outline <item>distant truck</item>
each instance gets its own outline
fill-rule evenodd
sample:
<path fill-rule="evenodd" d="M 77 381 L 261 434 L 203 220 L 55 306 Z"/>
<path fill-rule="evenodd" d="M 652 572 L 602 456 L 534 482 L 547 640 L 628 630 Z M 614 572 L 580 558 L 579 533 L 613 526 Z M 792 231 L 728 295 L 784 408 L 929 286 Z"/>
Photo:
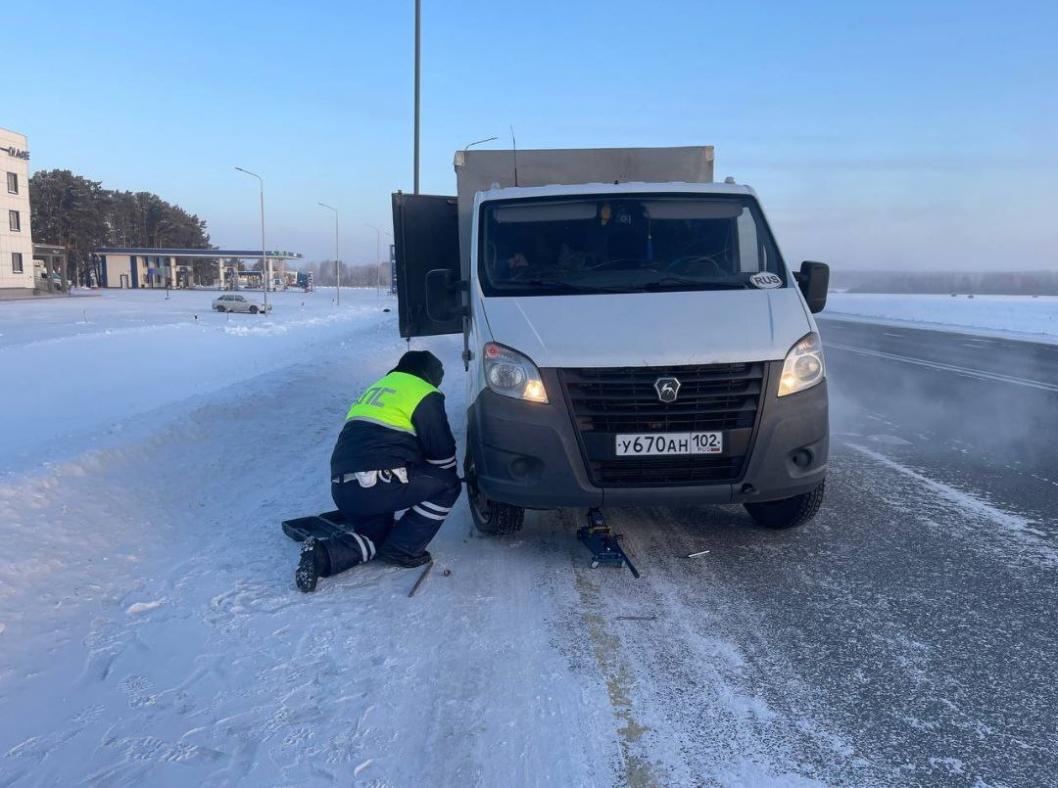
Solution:
<path fill-rule="evenodd" d="M 825 306 L 829 269 L 822 263 L 804 262 L 796 273 L 785 264 L 754 190 L 730 181 L 714 184 L 712 147 L 657 149 L 462 151 L 455 154 L 458 196 L 393 195 L 400 334 L 406 338 L 462 333 L 468 397 L 465 469 L 474 525 L 485 533 L 508 533 L 521 528 L 525 509 L 675 504 L 743 504 L 756 521 L 773 529 L 800 525 L 814 517 L 822 503 L 828 453 L 828 403 L 823 352 L 813 315 Z"/>

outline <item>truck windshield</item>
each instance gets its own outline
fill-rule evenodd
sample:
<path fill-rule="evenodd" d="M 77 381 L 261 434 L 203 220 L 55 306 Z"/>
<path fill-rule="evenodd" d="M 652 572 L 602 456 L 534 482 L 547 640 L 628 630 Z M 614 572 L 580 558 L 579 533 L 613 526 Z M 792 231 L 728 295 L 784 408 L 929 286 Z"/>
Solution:
<path fill-rule="evenodd" d="M 776 274 L 786 287 L 785 271 L 771 235 L 753 198 L 737 196 L 665 195 L 599 195 L 601 196 L 487 203 L 483 207 L 479 272 L 484 293 L 489 296 L 750 288 L 752 274 L 766 271 Z"/>

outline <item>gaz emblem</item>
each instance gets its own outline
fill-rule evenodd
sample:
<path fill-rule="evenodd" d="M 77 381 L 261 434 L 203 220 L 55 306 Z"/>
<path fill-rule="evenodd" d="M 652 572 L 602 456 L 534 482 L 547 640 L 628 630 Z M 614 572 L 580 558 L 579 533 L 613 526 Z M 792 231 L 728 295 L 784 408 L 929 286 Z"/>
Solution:
<path fill-rule="evenodd" d="M 679 380 L 673 377 L 661 377 L 656 380 L 654 386 L 660 401 L 664 403 L 671 403 L 676 401 L 680 385 Z"/>

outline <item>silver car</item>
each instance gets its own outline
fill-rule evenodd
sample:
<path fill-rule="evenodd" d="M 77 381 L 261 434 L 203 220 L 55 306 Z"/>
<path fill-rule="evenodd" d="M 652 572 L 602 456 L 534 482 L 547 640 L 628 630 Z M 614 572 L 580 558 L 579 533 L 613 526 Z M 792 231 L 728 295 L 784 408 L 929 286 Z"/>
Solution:
<path fill-rule="evenodd" d="M 242 295 L 230 294 L 226 294 L 220 296 L 213 301 L 213 309 L 219 312 L 247 312 L 252 314 L 265 313 L 269 312 L 272 308 L 270 304 L 261 304 L 250 301 Z"/>

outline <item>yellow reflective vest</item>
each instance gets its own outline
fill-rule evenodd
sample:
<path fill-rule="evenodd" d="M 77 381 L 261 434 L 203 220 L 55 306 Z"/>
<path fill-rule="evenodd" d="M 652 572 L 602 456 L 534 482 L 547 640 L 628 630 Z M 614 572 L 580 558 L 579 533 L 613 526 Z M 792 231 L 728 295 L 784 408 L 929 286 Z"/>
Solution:
<path fill-rule="evenodd" d="M 369 387 L 349 409 L 346 416 L 346 421 L 366 421 L 416 436 L 416 431 L 412 422 L 412 416 L 421 401 L 430 394 L 438 391 L 434 386 L 414 375 L 393 371 Z"/>

